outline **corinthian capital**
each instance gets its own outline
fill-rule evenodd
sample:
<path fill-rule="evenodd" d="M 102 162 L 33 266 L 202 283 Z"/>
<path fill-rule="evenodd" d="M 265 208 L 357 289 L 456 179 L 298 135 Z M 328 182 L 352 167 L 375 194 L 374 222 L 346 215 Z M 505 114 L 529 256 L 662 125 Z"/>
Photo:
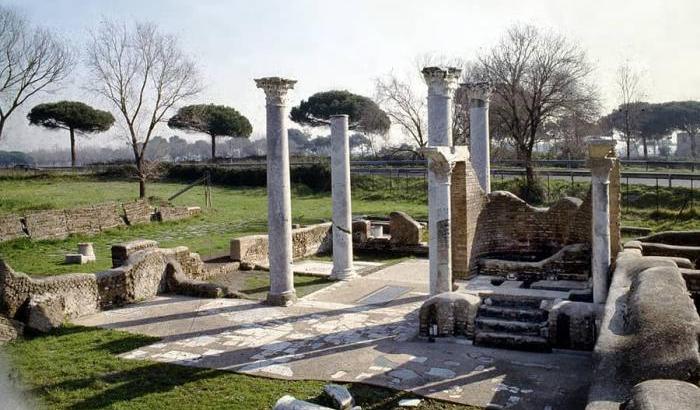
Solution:
<path fill-rule="evenodd" d="M 452 97 L 457 87 L 457 82 L 461 74 L 461 70 L 453 67 L 425 67 L 422 71 L 425 80 L 428 86 L 428 91 L 429 95 L 435 95 L 447 97 Z"/>
<path fill-rule="evenodd" d="M 288 91 L 292 89 L 297 81 L 278 77 L 264 77 L 266 78 L 255 79 L 257 87 L 262 89 L 265 92 L 267 104 L 274 105 L 285 105 L 287 102 Z"/>
<path fill-rule="evenodd" d="M 602 138 L 593 138 L 588 141 L 589 149 L 589 156 L 588 163 L 592 176 L 603 182 L 609 182 L 609 173 L 617 159 L 615 151 L 615 146 L 616 144 L 614 140 Z"/>
<path fill-rule="evenodd" d="M 492 85 L 488 82 L 472 82 L 460 85 L 466 89 L 467 95 L 470 100 L 480 100 L 488 103 L 490 99 L 493 89 Z"/>

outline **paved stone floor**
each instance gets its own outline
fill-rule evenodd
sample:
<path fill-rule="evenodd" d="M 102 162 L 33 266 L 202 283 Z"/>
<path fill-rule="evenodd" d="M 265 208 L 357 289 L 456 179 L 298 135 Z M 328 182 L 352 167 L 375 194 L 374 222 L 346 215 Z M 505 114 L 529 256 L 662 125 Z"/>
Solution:
<path fill-rule="evenodd" d="M 571 352 L 531 353 L 475 347 L 464 338 L 442 339 L 433 344 L 417 338 L 417 310 L 427 295 L 427 260 L 411 260 L 394 265 L 355 280 L 337 283 L 305 297 L 291 308 L 270 307 L 254 301 L 234 299 L 203 299 L 169 296 L 81 318 L 76 323 L 162 337 L 162 341 L 122 355 L 126 359 L 146 359 L 200 367 L 209 367 L 282 379 L 311 379 L 360 382 L 412 391 L 418 394 L 466 404 L 485 406 L 490 403 L 516 409 L 570 409 L 583 408 L 590 378 L 590 355 Z"/>

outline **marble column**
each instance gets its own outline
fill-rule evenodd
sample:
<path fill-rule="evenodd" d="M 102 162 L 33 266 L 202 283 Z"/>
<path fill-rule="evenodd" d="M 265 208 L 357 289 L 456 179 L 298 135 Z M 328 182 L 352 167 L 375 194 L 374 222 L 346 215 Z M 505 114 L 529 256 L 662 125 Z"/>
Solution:
<path fill-rule="evenodd" d="M 489 83 L 483 82 L 473 83 L 464 84 L 467 90 L 467 95 L 470 101 L 470 156 L 476 175 L 481 187 L 485 193 L 490 193 L 490 148 L 489 125 L 489 104 L 492 88 Z"/>
<path fill-rule="evenodd" d="M 268 214 L 269 265 L 270 271 L 270 290 L 266 301 L 271 305 L 288 306 L 296 300 L 292 267 L 293 252 L 292 247 L 291 205 L 289 156 L 287 126 L 288 111 L 287 102 L 287 92 L 293 88 L 296 81 L 277 77 L 269 77 L 255 80 L 257 87 L 264 90 L 266 98 L 267 176 Z"/>
<path fill-rule="evenodd" d="M 610 174 L 615 158 L 615 141 L 597 138 L 589 141 L 589 165 L 591 172 L 592 227 L 591 246 L 591 267 L 593 286 L 593 297 L 594 303 L 601 304 L 605 303 L 608 291 L 611 262 L 611 248 L 609 194 Z"/>
<path fill-rule="evenodd" d="M 428 146 L 425 151 L 428 157 L 428 195 L 430 291 L 432 295 L 444 292 L 452 291 L 451 237 L 450 176 L 454 164 L 449 161 L 440 159 L 445 149 L 449 150 L 453 147 L 452 134 L 452 122 L 453 96 L 461 70 L 454 68 L 426 67 L 421 71 L 428 86 Z"/>
<path fill-rule="evenodd" d="M 333 268 L 330 279 L 341 280 L 347 280 L 355 276 L 353 265 L 352 231 L 351 208 L 350 154 L 348 128 L 348 115 L 332 115 L 331 120 L 331 176 L 332 180 L 333 262 Z"/>

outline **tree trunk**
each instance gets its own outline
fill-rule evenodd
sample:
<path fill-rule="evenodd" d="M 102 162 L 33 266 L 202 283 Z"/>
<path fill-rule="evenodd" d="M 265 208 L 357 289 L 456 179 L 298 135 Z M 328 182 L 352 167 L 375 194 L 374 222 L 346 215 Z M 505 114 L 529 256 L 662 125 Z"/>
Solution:
<path fill-rule="evenodd" d="M 141 175 L 139 175 L 139 198 L 142 199 L 146 197 L 146 180 L 145 176 Z"/>
<path fill-rule="evenodd" d="M 211 156 L 212 162 L 216 162 L 216 139 L 214 135 L 211 135 Z"/>
<path fill-rule="evenodd" d="M 137 170 L 137 174 L 139 181 L 139 198 L 142 199 L 146 198 L 146 182 L 147 176 L 143 168 L 144 167 L 143 160 L 143 152 L 140 157 L 136 162 Z"/>
<path fill-rule="evenodd" d="M 643 148 L 644 159 L 647 160 L 648 158 L 648 147 L 647 140 L 646 136 L 642 136 Z"/>
<path fill-rule="evenodd" d="M 4 125 L 6 118 L 7 117 L 4 117 L 0 118 L 0 141 L 2 141 L 2 140 Z"/>
<path fill-rule="evenodd" d="M 75 168 L 76 164 L 75 140 L 75 135 L 74 130 L 73 128 L 69 128 L 70 138 L 71 158 L 71 168 Z"/>

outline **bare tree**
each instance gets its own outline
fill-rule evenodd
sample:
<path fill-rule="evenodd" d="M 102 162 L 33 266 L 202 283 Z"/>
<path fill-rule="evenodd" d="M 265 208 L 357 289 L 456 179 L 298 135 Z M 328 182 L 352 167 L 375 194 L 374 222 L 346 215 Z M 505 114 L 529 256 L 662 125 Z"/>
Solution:
<path fill-rule="evenodd" d="M 426 100 L 423 95 L 416 95 L 409 82 L 400 79 L 392 73 L 383 78 L 376 79 L 375 88 L 376 95 L 375 99 L 394 124 L 398 126 L 403 134 L 409 138 L 418 148 L 416 152 L 427 145 L 427 113 Z"/>
<path fill-rule="evenodd" d="M 529 192 L 536 187 L 536 178 L 532 161 L 533 149 L 537 141 L 544 137 L 543 125 L 580 111 L 596 111 L 599 104 L 595 88 L 587 81 L 592 71 L 584 51 L 561 35 L 541 31 L 531 25 L 517 25 L 508 29 L 498 44 L 480 57 L 477 77 L 494 85 L 490 112 L 498 126 L 495 131 L 511 139 L 520 159 L 524 161 Z"/>
<path fill-rule="evenodd" d="M 93 34 L 87 50 L 87 64 L 92 73 L 95 86 L 94 90 L 117 108 L 120 115 L 120 121 L 133 152 L 139 183 L 139 196 L 143 199 L 146 195 L 146 184 L 151 166 L 147 162 L 144 154 L 155 128 L 176 104 L 200 91 L 199 74 L 194 62 L 182 52 L 175 37 L 161 34 L 155 25 L 148 23 L 135 23 L 133 27 L 105 20 Z"/>
<path fill-rule="evenodd" d="M 32 27 L 25 19 L 12 9 L 0 5 L 0 141 L 7 120 L 14 111 L 31 97 L 42 91 L 47 91 L 51 85 L 55 85 L 67 77 L 73 65 L 74 58 L 69 47 L 50 32 L 44 29 Z"/>
<path fill-rule="evenodd" d="M 641 86 L 641 80 L 639 72 L 635 71 L 628 61 L 626 61 L 618 67 L 615 80 L 618 90 L 618 96 L 623 117 L 623 132 L 625 136 L 626 144 L 626 158 L 630 159 L 630 146 L 634 131 L 637 127 L 639 119 L 639 114 L 638 110 L 639 104 L 644 97 L 644 93 Z M 647 149 L 646 138 L 644 138 L 644 156 L 647 157 Z"/>

